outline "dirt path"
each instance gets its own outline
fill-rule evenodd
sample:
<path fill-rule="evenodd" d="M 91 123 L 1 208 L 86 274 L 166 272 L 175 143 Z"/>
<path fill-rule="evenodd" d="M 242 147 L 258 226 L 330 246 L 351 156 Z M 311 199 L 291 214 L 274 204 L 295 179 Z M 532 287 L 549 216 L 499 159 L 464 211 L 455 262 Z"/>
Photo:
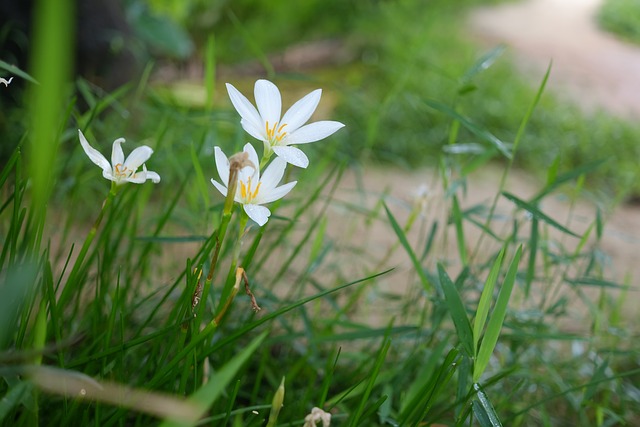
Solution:
<path fill-rule="evenodd" d="M 489 44 L 506 43 L 525 70 L 534 68 L 536 77 L 554 60 L 549 87 L 576 100 L 588 110 L 602 108 L 629 119 L 640 118 L 640 48 L 626 44 L 599 30 L 593 18 L 602 0 L 530 0 L 496 7 L 479 9 L 470 15 L 474 36 L 483 38 Z M 426 222 L 438 221 L 444 228 L 450 203 L 437 189 L 441 186 L 431 169 L 411 172 L 368 166 L 364 172 L 364 188 L 360 187 L 358 179 L 352 175 L 345 178 L 338 195 L 339 199 L 353 201 L 354 196 L 360 202 L 373 209 L 383 193 L 388 194 L 386 201 L 399 219 L 407 217 L 417 189 L 424 183 L 433 189 L 425 215 L 429 217 Z M 634 278 L 632 284 L 638 283 L 640 268 L 637 255 L 640 251 L 640 213 L 635 206 L 621 206 L 607 216 L 600 248 L 609 256 L 604 277 L 622 282 L 627 274 Z M 353 226 L 363 219 L 337 206 L 330 213 L 329 223 L 334 238 L 347 244 L 355 240 L 367 247 L 367 251 L 379 260 L 397 239 L 389 224 L 381 220 L 365 231 L 354 231 Z M 595 218 L 596 206 L 583 200 L 572 207 L 561 194 L 546 198 L 540 209 L 577 233 L 583 233 Z M 469 188 L 461 203 L 463 209 L 482 203 L 490 204 L 498 188 L 502 170 L 498 167 L 486 167 L 469 179 Z M 512 171 L 507 183 L 507 189 L 525 200 L 541 189 L 542 185 L 524 171 Z M 403 275 L 412 268 L 406 256 L 400 251 L 385 265 L 398 267 L 381 291 L 404 292 L 402 282 L 409 282 Z M 440 238 L 449 242 L 438 252 L 440 259 L 456 260 L 453 227 L 448 225 L 448 238 L 441 234 Z M 470 246 L 474 246 L 480 231 L 468 224 L 465 228 Z M 624 308 L 630 319 L 636 315 L 635 290 Z M 514 212 L 514 206 L 502 198 L 498 211 L 508 216 Z M 350 264 L 349 260 L 341 259 L 342 263 Z M 349 268 L 358 268 L 357 262 Z"/>
<path fill-rule="evenodd" d="M 622 41 L 598 28 L 595 17 L 603 0 L 529 0 L 493 7 L 481 8 L 472 13 L 470 19 L 472 32 L 489 43 L 506 43 L 523 65 L 543 69 L 553 60 L 553 66 L 550 81 L 551 87 L 568 95 L 587 108 L 604 108 L 613 113 L 630 118 L 640 118 L 640 48 Z"/>

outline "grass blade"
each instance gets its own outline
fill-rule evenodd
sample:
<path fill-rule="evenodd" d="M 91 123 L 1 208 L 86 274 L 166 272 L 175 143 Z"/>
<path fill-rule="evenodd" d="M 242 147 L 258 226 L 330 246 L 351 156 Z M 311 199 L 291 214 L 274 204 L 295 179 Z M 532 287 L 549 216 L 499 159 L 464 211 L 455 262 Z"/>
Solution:
<path fill-rule="evenodd" d="M 580 237 L 579 235 L 571 231 L 554 220 L 545 214 L 541 211 L 533 204 L 526 202 L 523 200 L 508 192 L 504 191 L 501 193 L 504 197 L 512 201 L 520 208 L 530 213 L 534 218 L 538 219 L 563 232 L 567 234 L 571 235 L 575 237 Z"/>
<path fill-rule="evenodd" d="M 196 419 L 200 418 L 205 414 L 208 409 L 222 394 L 227 385 L 231 382 L 236 374 L 248 359 L 256 350 L 269 333 L 265 331 L 257 337 L 245 348 L 230 361 L 223 366 L 206 385 L 202 387 L 188 398 L 187 402 L 196 406 L 199 412 Z M 160 425 L 162 427 L 183 427 L 196 425 L 196 423 L 190 423 L 170 421 L 167 420 Z"/>
<path fill-rule="evenodd" d="M 522 245 L 517 250 L 508 269 L 504 282 L 501 288 L 492 314 L 487 326 L 487 330 L 483 339 L 475 362 L 473 378 L 474 382 L 477 382 L 484 371 L 497 342 L 506 314 L 508 304 L 516 278 L 519 263 L 522 253 Z"/>
<path fill-rule="evenodd" d="M 485 325 L 492 299 L 494 289 L 501 267 L 505 249 L 503 248 L 499 253 L 491 269 L 483 289 L 478 305 L 474 322 L 473 334 L 474 340 L 474 355 L 477 355 L 477 348 L 480 337 Z"/>
<path fill-rule="evenodd" d="M 454 284 L 440 263 L 438 269 L 440 282 L 448 309 L 454 323 L 457 334 L 464 350 L 469 357 L 472 357 L 474 353 L 473 335 L 470 323 L 467 316 L 466 311 L 459 294 Z"/>
<path fill-rule="evenodd" d="M 402 246 L 403 246 L 409 256 L 420 279 L 424 288 L 428 291 L 432 289 L 433 287 L 422 267 L 415 253 L 411 247 L 402 228 L 397 221 L 385 203 L 383 203 L 384 208 L 394 231 L 398 237 Z"/>
<path fill-rule="evenodd" d="M 480 385 L 476 383 L 473 387 L 477 394 L 478 400 L 473 400 L 473 411 L 482 427 L 503 427 L 492 405 Z"/>

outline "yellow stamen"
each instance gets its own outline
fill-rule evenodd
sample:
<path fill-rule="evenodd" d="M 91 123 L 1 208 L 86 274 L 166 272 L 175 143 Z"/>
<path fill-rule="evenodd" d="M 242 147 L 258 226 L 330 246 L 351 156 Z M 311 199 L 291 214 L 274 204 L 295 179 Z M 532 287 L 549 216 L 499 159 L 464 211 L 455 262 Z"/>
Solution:
<path fill-rule="evenodd" d="M 267 137 L 270 142 L 274 141 L 279 143 L 287 134 L 287 132 L 283 132 L 283 130 L 287 125 L 286 123 L 281 125 L 278 127 L 279 123 L 276 122 L 272 128 L 269 127 L 269 121 L 265 121 L 265 126 Z"/>
<path fill-rule="evenodd" d="M 252 193 L 251 177 L 249 177 L 246 184 L 242 181 L 240 181 L 240 185 L 241 197 L 246 204 L 250 202 L 257 197 L 261 183 L 260 181 Z"/>
<path fill-rule="evenodd" d="M 258 193 L 261 183 L 260 181 L 257 186 L 255 190 L 251 196 L 251 199 L 255 199 L 257 197 Z"/>

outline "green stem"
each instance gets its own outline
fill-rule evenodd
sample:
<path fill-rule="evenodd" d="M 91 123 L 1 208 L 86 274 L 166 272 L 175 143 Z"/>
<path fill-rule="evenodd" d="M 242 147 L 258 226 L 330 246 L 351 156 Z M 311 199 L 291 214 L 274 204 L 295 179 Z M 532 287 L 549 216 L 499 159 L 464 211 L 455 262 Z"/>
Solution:
<path fill-rule="evenodd" d="M 245 211 L 241 209 L 241 213 L 238 226 L 238 233 L 233 252 L 231 265 L 225 282 L 225 286 L 221 295 L 221 301 L 225 301 L 225 305 L 228 300 L 233 297 L 230 296 L 234 285 L 234 278 L 236 275 L 239 260 L 246 226 L 249 218 Z"/>

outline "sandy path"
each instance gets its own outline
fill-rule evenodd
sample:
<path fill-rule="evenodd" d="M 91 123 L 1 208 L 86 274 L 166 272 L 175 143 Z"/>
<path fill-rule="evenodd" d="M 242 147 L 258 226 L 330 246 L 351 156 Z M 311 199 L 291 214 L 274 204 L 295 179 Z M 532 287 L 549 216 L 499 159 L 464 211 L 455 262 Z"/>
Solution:
<path fill-rule="evenodd" d="M 529 0 L 495 7 L 481 8 L 473 12 L 470 17 L 472 32 L 489 43 L 504 43 L 512 49 L 523 64 L 544 69 L 553 60 L 550 84 L 555 90 L 564 92 L 587 108 L 602 107 L 616 114 L 631 118 L 640 118 L 640 49 L 636 46 L 626 43 L 599 29 L 595 17 L 603 0 Z"/>

